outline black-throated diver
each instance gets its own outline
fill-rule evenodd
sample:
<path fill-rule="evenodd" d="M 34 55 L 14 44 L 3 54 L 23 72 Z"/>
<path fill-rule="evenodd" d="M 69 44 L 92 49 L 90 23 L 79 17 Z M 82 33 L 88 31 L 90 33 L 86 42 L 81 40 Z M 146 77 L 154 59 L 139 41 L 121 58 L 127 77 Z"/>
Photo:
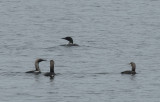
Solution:
<path fill-rule="evenodd" d="M 136 74 L 135 70 L 136 68 L 136 64 L 133 62 L 128 63 L 131 65 L 132 69 L 133 70 L 125 71 L 121 72 L 121 74 Z"/>
<path fill-rule="evenodd" d="M 69 43 L 65 45 L 62 46 L 80 46 L 78 44 L 74 44 L 73 41 L 74 40 L 70 37 L 64 37 L 66 38 L 61 38 L 69 41 Z"/>
<path fill-rule="evenodd" d="M 46 60 L 39 58 L 40 59 L 36 59 L 35 62 L 35 70 L 28 71 L 25 73 L 38 73 L 36 74 L 41 73 L 41 71 L 39 67 L 39 62 L 46 61 Z"/>
<path fill-rule="evenodd" d="M 45 73 L 44 75 L 46 76 L 50 76 L 52 79 L 55 75 L 54 70 L 54 61 L 52 60 L 50 60 L 50 72 Z"/>

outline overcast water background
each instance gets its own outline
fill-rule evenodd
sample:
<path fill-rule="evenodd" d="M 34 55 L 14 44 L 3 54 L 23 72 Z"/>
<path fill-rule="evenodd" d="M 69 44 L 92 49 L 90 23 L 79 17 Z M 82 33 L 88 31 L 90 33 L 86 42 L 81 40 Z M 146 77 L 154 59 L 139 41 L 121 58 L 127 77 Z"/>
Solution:
<path fill-rule="evenodd" d="M 0 102 L 78 102 L 159 102 L 160 98 L 160 0 L 0 0 L 0 54 L 1 58 L 0 63 Z M 42 73 L 38 75 L 24 73 L 27 71 L 34 69 L 34 61 L 38 58 L 43 58 L 48 60 L 45 62 L 41 62 L 40 66 Z M 49 71 L 49 60 L 54 59 L 55 63 L 55 71 L 57 74 L 53 80 L 43 75 L 44 73 Z M 132 68 L 127 64 L 132 61 L 135 62 L 137 66 L 136 70 L 137 74 L 133 76 L 129 75 L 121 75 L 120 72 L 125 70 L 129 70 Z M 77 47 L 70 47 L 60 46 L 60 45 L 69 43 L 61 38 L 68 36 L 73 37 L 75 43 L 81 45 Z"/>

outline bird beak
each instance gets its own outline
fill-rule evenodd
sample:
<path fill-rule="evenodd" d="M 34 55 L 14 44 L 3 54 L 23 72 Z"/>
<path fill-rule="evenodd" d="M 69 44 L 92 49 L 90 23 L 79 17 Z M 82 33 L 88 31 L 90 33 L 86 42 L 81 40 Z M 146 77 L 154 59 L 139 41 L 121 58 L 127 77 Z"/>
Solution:
<path fill-rule="evenodd" d="M 64 39 L 66 38 L 62 38 L 60 39 Z"/>
<path fill-rule="evenodd" d="M 46 61 L 48 60 L 42 59 L 42 61 Z"/>

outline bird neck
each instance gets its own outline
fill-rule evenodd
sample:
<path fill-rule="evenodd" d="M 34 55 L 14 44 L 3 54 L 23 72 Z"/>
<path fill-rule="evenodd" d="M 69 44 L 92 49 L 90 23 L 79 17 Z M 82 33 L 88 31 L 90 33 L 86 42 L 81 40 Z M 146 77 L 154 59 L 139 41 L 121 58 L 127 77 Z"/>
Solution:
<path fill-rule="evenodd" d="M 67 41 L 69 41 L 69 44 L 73 44 L 73 40 L 71 39 Z"/>
<path fill-rule="evenodd" d="M 53 72 L 54 74 L 54 66 L 50 66 L 50 72 Z"/>
<path fill-rule="evenodd" d="M 40 71 L 39 64 L 38 62 L 35 62 L 35 67 L 36 71 Z"/>
<path fill-rule="evenodd" d="M 137 66 L 132 66 L 132 71 L 135 71 L 136 67 Z"/>
<path fill-rule="evenodd" d="M 73 44 L 74 43 L 69 41 L 68 45 L 69 44 Z"/>

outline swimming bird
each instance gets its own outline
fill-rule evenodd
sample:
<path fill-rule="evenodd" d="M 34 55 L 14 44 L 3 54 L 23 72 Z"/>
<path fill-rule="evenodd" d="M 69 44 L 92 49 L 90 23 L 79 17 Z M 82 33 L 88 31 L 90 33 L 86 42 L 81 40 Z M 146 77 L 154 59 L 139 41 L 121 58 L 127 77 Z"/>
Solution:
<path fill-rule="evenodd" d="M 78 44 L 74 44 L 73 41 L 74 40 L 70 37 L 64 37 L 66 38 L 61 38 L 69 41 L 69 43 L 65 45 L 62 46 L 80 46 Z"/>
<path fill-rule="evenodd" d="M 124 71 L 120 73 L 122 74 L 136 74 L 135 70 L 136 68 L 136 64 L 133 62 L 128 63 L 130 64 L 132 68 L 132 70 L 128 71 Z"/>
<path fill-rule="evenodd" d="M 41 73 L 41 71 L 39 67 L 39 62 L 46 61 L 46 60 L 39 58 L 40 59 L 36 59 L 35 62 L 35 70 L 28 71 L 25 73 L 37 73 L 35 74 Z"/>
<path fill-rule="evenodd" d="M 44 75 L 46 76 L 50 76 L 52 79 L 55 75 L 54 70 L 54 61 L 52 60 L 50 60 L 50 72 L 45 73 Z"/>

